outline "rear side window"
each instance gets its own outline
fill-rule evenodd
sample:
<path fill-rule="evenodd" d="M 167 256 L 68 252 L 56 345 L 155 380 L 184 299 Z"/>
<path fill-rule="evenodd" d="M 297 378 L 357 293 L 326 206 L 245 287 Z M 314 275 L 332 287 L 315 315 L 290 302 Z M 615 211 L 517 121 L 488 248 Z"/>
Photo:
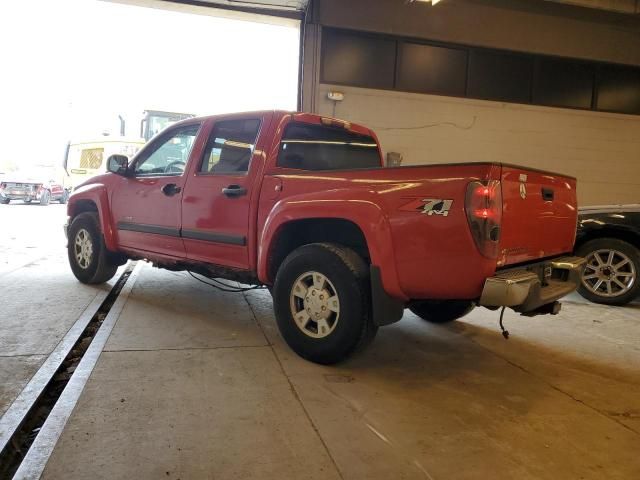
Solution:
<path fill-rule="evenodd" d="M 371 136 L 354 133 L 344 129 L 303 123 L 290 123 L 285 129 L 281 142 L 277 162 L 277 166 L 281 167 L 308 170 L 337 170 L 382 167 L 377 144 Z"/>
<path fill-rule="evenodd" d="M 241 119 L 237 120 L 218 121 L 215 125 L 207 144 L 199 173 L 208 174 L 228 174 L 247 173 L 260 126 L 260 119 Z"/>

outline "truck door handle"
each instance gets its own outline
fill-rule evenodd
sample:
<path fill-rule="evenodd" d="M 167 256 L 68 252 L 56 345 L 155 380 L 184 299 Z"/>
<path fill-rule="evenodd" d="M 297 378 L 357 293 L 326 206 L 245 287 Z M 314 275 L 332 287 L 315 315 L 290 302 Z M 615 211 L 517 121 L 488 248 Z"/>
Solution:
<path fill-rule="evenodd" d="M 544 201 L 553 201 L 554 199 L 554 190 L 550 188 L 542 188 L 542 197 Z"/>
<path fill-rule="evenodd" d="M 161 189 L 162 193 L 167 196 L 172 196 L 180 192 L 181 188 L 175 184 L 171 183 L 164 185 Z"/>
<path fill-rule="evenodd" d="M 246 195 L 247 191 L 247 189 L 242 187 L 241 186 L 236 184 L 232 184 L 222 189 L 222 192 L 225 196 L 230 197 L 237 197 L 241 196 Z"/>

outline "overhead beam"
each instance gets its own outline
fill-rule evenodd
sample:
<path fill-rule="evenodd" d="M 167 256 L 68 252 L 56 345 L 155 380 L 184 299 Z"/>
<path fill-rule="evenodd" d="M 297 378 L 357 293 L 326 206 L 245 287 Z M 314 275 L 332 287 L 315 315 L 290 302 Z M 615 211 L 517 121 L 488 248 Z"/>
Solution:
<path fill-rule="evenodd" d="M 607 11 L 628 14 L 640 14 L 640 0 L 545 0 L 551 2 L 564 4 Z"/>
<path fill-rule="evenodd" d="M 481 47 L 503 49 L 545 55 L 640 66 L 640 15 L 632 15 L 574 6 L 548 0 L 443 0 L 434 7 L 422 2 L 408 3 L 397 0 L 323 0 L 313 4 L 311 22 L 326 27 L 332 27 L 420 39 Z"/>

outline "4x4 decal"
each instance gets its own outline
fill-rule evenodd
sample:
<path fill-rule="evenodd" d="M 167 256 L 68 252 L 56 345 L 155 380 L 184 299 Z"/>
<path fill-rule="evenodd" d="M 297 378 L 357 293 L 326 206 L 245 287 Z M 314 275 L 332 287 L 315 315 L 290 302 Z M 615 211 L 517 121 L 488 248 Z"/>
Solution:
<path fill-rule="evenodd" d="M 434 199 L 428 198 L 426 199 L 417 199 L 410 202 L 401 207 L 400 210 L 405 211 L 416 211 L 430 216 L 433 215 L 437 215 L 448 216 L 454 200 L 446 199 Z"/>

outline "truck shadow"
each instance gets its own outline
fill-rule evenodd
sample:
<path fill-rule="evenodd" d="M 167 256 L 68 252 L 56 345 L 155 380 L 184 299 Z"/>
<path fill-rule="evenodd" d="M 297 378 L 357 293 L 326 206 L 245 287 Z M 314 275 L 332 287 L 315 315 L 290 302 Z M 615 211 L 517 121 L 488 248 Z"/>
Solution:
<path fill-rule="evenodd" d="M 640 396 L 640 353 L 637 347 L 626 345 L 626 354 L 608 355 L 589 351 L 589 343 L 577 349 L 573 344 L 544 343 L 537 334 L 534 338 L 526 337 L 527 333 L 514 328 L 510 339 L 504 341 L 496 324 L 487 322 L 480 325 L 462 320 L 448 325 L 430 325 L 407 313 L 400 323 L 383 329 L 368 350 L 340 365 L 340 370 L 348 371 L 355 381 L 363 380 L 393 391 L 413 392 L 416 401 L 428 402 L 443 389 L 454 397 L 459 396 L 488 407 L 492 403 L 515 414 L 524 414 L 534 408 L 536 401 L 546 402 L 551 391 L 561 392 L 567 400 L 579 402 L 635 429 L 640 428 L 637 400 Z M 604 348 L 618 350 L 622 347 L 611 343 Z"/>
<path fill-rule="evenodd" d="M 422 391 L 428 396 L 429 387 L 447 385 L 465 395 L 465 386 L 481 390 L 489 399 L 504 387 L 516 392 L 523 389 L 531 394 L 531 382 L 569 390 L 578 395 L 604 400 L 617 392 L 619 399 L 634 391 L 640 396 L 640 372 L 637 347 L 628 345 L 626 354 L 606 355 L 609 349 L 620 350 L 621 346 L 603 342 L 597 335 L 606 335 L 608 323 L 593 324 L 587 335 L 582 334 L 579 346 L 572 335 L 577 320 L 568 317 L 558 333 L 545 331 L 548 327 L 534 319 L 507 318 L 507 327 L 513 330 L 509 341 L 502 338 L 494 312 L 474 311 L 466 318 L 447 325 L 428 324 L 407 311 L 400 322 L 380 329 L 376 338 L 370 346 L 335 366 L 320 366 L 306 361 L 293 353 L 278 334 L 271 297 L 267 291 L 256 291 L 245 294 L 246 303 L 241 294 L 221 293 L 198 283 L 183 273 L 154 271 L 145 274 L 146 279 L 135 285 L 131 301 L 140 302 L 139 308 L 157 310 L 164 317 L 175 317 L 175 327 L 187 332 L 193 329 L 203 333 L 206 324 L 211 324 L 207 334 L 215 336 L 240 328 L 248 328 L 253 316 L 281 360 L 286 371 L 292 374 L 326 375 L 339 381 L 364 381 L 384 385 L 384 389 Z M 601 309 L 578 304 L 569 306 L 562 314 L 571 315 L 570 308 L 579 309 L 583 317 L 591 312 L 602 317 Z M 599 344 L 600 353 L 591 351 L 591 345 Z M 632 361 L 620 362 L 615 359 L 627 358 Z M 615 391 L 603 390 L 603 385 Z"/>
<path fill-rule="evenodd" d="M 640 395 L 640 366 L 638 348 L 628 344 L 626 353 L 613 356 L 613 351 L 619 351 L 621 346 L 610 343 L 600 346 L 600 352 L 593 352 L 590 344 L 604 343 L 597 336 L 607 332 L 607 323 L 595 325 L 580 347 L 562 337 L 550 342 L 553 333 L 548 333 L 544 324 L 535 325 L 536 331 L 527 332 L 515 322 L 536 320 L 508 318 L 507 327 L 513 328 L 510 340 L 504 340 L 497 325 L 497 315 L 480 311 L 471 313 L 468 320 L 462 319 L 447 325 L 428 324 L 407 311 L 400 322 L 380 329 L 375 340 L 368 348 L 335 366 L 328 367 L 315 365 L 297 357 L 284 343 L 277 332 L 270 295 L 256 292 L 247 296 L 260 324 L 284 361 L 285 369 L 293 373 L 320 374 L 340 381 L 372 383 L 385 390 L 410 392 L 428 402 L 433 387 L 451 389 L 464 396 L 473 391 L 480 392 L 484 398 L 499 401 L 510 395 L 519 395 L 525 398 L 535 398 L 537 390 L 553 388 L 590 401 L 606 412 L 626 411 L 633 403 L 633 395 Z M 564 326 L 568 338 L 576 324 Z M 611 355 L 605 355 L 609 348 L 613 350 Z"/>

